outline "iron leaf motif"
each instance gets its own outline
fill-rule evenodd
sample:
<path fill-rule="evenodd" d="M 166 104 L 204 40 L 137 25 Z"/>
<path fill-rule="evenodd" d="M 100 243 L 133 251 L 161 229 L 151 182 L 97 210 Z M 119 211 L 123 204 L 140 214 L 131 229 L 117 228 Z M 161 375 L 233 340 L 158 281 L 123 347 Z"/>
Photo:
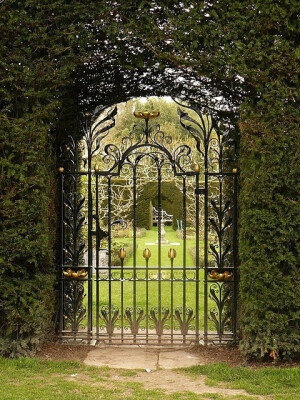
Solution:
<path fill-rule="evenodd" d="M 113 334 L 115 328 L 115 324 L 118 318 L 119 314 L 119 308 L 116 306 L 112 306 L 110 307 L 106 305 L 101 307 L 101 315 L 102 319 L 104 319 L 106 326 L 107 333 L 111 335 L 112 334 Z"/>
<path fill-rule="evenodd" d="M 218 334 L 221 335 L 223 334 L 226 327 L 230 321 L 231 317 L 230 312 L 226 308 L 226 304 L 229 300 L 231 295 L 231 290 L 224 284 L 215 283 L 210 286 L 210 293 L 209 297 L 215 302 L 217 308 L 213 307 L 210 311 L 210 320 L 214 322 Z"/>
<path fill-rule="evenodd" d="M 161 311 L 161 317 L 159 317 L 159 311 L 157 307 L 153 307 L 150 312 L 150 314 L 149 319 L 153 321 L 155 325 L 156 332 L 158 335 L 162 335 L 163 333 L 164 325 L 167 320 L 168 320 L 169 316 L 169 309 L 163 307 Z"/>
<path fill-rule="evenodd" d="M 71 281 L 66 283 L 65 299 L 64 304 L 64 313 L 65 323 L 67 327 L 70 326 L 73 332 L 78 332 L 81 323 L 84 319 L 86 315 L 86 307 L 82 304 L 85 296 L 83 283 L 76 281 Z"/>
<path fill-rule="evenodd" d="M 132 334 L 136 335 L 137 334 L 138 334 L 139 329 L 139 325 L 141 321 L 144 317 L 144 312 L 143 308 L 138 306 L 137 308 L 136 306 L 136 316 L 134 316 L 134 309 L 131 307 L 127 307 L 125 311 L 125 318 L 129 323 Z"/>
<path fill-rule="evenodd" d="M 182 307 L 176 307 L 174 316 L 177 321 L 178 321 L 182 335 L 187 335 L 188 333 L 190 322 L 196 317 L 194 316 L 193 315 L 193 309 L 189 307 L 188 306 L 185 310 L 185 315 L 184 315 Z"/>

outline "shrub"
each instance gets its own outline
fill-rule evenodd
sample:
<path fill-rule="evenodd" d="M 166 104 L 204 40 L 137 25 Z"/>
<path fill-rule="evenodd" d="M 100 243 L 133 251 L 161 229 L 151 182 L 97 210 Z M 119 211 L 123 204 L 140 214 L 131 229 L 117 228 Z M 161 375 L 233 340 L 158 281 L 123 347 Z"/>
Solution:
<path fill-rule="evenodd" d="M 285 358 L 296 358 L 300 353 L 300 278 L 299 271 L 300 237 L 300 183 L 299 178 L 300 136 L 297 130 L 285 134 L 281 133 L 276 135 L 273 128 L 269 131 L 255 135 L 250 132 L 244 132 L 242 138 L 241 168 L 240 223 L 240 255 L 241 259 L 240 274 L 241 278 L 240 287 L 241 321 L 240 321 L 242 337 L 240 345 L 242 352 L 249 357 L 260 358 L 266 355 Z"/>
<path fill-rule="evenodd" d="M 129 259 L 133 253 L 133 248 L 132 244 L 125 243 L 119 242 L 115 242 L 112 244 L 111 263 L 114 266 L 120 266 L 121 264 L 121 262 L 118 253 L 119 255 L 119 252 L 120 248 L 124 248 L 126 252 L 126 259 Z"/>
<path fill-rule="evenodd" d="M 114 230 L 113 235 L 114 238 L 132 238 L 133 236 L 133 232 L 132 227 L 129 227 L 125 229 L 120 229 Z M 136 234 L 137 238 L 141 238 L 145 236 L 146 234 L 146 229 L 144 228 L 137 228 L 136 230 Z"/>
<path fill-rule="evenodd" d="M 55 238 L 55 189 L 56 185 L 53 174 L 55 170 L 49 149 L 48 131 L 32 122 L 23 127 L 15 122 L 5 128 L 1 126 L 0 151 L 4 154 L 9 154 L 9 157 L 0 157 L 1 173 L 0 197 L 1 201 L 0 214 L 0 335 L 0 354 L 8 356 L 24 355 L 34 352 L 47 337 L 50 327 L 53 333 L 52 319 L 54 311 L 55 298 L 53 284 L 54 277 L 53 262 L 53 250 Z M 11 135 L 5 135 L 8 129 Z"/>
<path fill-rule="evenodd" d="M 1 355 L 6 356 L 13 357 L 33 355 L 47 339 L 51 338 L 54 333 L 54 323 L 53 319 L 54 309 L 53 294 L 54 278 L 52 275 L 38 274 L 34 278 L 24 279 L 12 278 L 6 285 L 5 293 L 3 296 L 3 305 L 1 323 L 1 330 L 0 345 Z"/>

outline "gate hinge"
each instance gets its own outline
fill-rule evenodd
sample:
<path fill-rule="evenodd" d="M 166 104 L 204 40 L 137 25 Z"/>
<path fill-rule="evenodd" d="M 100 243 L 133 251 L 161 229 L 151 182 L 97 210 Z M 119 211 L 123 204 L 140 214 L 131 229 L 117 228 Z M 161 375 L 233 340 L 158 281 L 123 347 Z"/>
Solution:
<path fill-rule="evenodd" d="M 198 195 L 205 195 L 206 191 L 205 188 L 196 188 L 195 190 L 195 194 Z"/>

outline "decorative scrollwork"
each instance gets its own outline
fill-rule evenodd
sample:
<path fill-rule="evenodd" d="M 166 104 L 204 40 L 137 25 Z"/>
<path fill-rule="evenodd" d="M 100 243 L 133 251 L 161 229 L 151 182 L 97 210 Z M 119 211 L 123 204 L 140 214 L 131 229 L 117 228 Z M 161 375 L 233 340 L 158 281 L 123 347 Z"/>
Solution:
<path fill-rule="evenodd" d="M 151 126 L 149 132 L 151 137 L 152 136 L 153 137 L 152 142 L 157 145 L 162 146 L 171 145 L 172 143 L 172 137 L 167 135 L 162 131 L 160 129 L 160 125 L 158 124 L 154 124 L 156 125 Z"/>
<path fill-rule="evenodd" d="M 187 335 L 190 328 L 190 322 L 196 317 L 194 316 L 193 315 L 193 309 L 189 307 L 185 307 L 185 316 L 183 307 L 176 307 L 175 310 L 174 314 L 174 318 L 178 321 L 180 328 L 181 332 L 183 335 Z"/>
<path fill-rule="evenodd" d="M 226 327 L 230 325 L 231 319 L 231 314 L 226 304 L 230 300 L 232 292 L 226 284 L 214 283 L 210 285 L 210 293 L 209 298 L 215 302 L 216 306 L 210 309 L 210 314 L 209 319 L 214 322 L 217 332 L 219 335 L 223 334 Z"/>
<path fill-rule="evenodd" d="M 94 113 L 90 116 L 89 114 L 85 114 L 82 126 L 83 134 L 84 132 L 84 138 L 83 142 L 84 146 L 83 157 L 86 160 L 94 156 L 99 152 L 100 148 L 101 141 L 107 136 L 109 132 L 115 125 L 115 117 L 117 113 L 117 109 L 116 105 L 111 107 L 100 107 L 95 109 Z"/>
<path fill-rule="evenodd" d="M 102 318 L 105 322 L 106 326 L 106 330 L 109 335 L 113 334 L 115 328 L 115 324 L 118 319 L 119 315 L 119 309 L 118 307 L 113 305 L 114 306 L 109 307 L 108 305 L 104 305 L 101 309 L 101 313 L 100 318 Z"/>
<path fill-rule="evenodd" d="M 149 319 L 153 321 L 154 323 L 157 335 L 162 335 L 163 333 L 165 323 L 169 318 L 169 309 L 164 307 L 162 308 L 161 313 L 159 313 L 159 309 L 156 307 L 152 307 L 150 311 Z M 159 314 L 161 314 L 160 318 L 159 315 Z"/>
<path fill-rule="evenodd" d="M 134 315 L 134 308 L 132 307 L 128 307 L 126 308 L 124 317 L 129 323 L 132 334 L 137 335 L 139 330 L 139 325 L 142 319 L 143 321 L 144 317 L 144 311 L 142 307 L 138 306 L 137 306 L 135 312 L 136 310 L 136 315 Z"/>
<path fill-rule="evenodd" d="M 218 245 L 210 243 L 210 248 L 213 256 L 215 260 L 216 266 L 221 269 L 225 267 L 226 261 L 231 249 L 231 244 L 227 244 L 225 248 L 224 243 L 224 236 L 226 231 L 232 224 L 232 218 L 227 216 L 230 206 L 230 201 L 225 202 L 225 204 L 219 203 L 218 205 L 215 200 L 211 200 L 211 205 L 214 212 L 217 218 L 210 218 L 209 220 L 213 229 L 217 236 L 218 240 Z M 222 188 L 219 189 L 222 190 Z"/>
<path fill-rule="evenodd" d="M 205 114 L 197 107 L 184 105 L 175 100 L 177 104 L 185 109 L 178 108 L 178 113 L 180 118 L 180 122 L 183 128 L 187 130 L 191 136 L 195 139 L 197 149 L 204 159 L 206 158 L 207 164 L 209 168 L 209 172 L 222 173 L 224 164 L 227 158 L 223 155 L 227 153 L 224 150 L 234 145 L 234 141 L 230 137 L 224 126 L 222 126 L 215 121 L 211 116 Z M 197 120 L 188 114 L 187 109 L 192 110 L 197 116 Z"/>
<path fill-rule="evenodd" d="M 196 275 L 195 271 L 186 271 L 186 280 L 189 281 L 194 281 L 196 279 Z"/>
<path fill-rule="evenodd" d="M 173 170 L 181 174 L 190 170 L 191 162 L 191 150 L 189 146 L 185 145 L 179 146 L 172 155 L 171 147 L 172 143 L 172 138 L 160 130 L 160 125 L 156 123 L 151 125 L 147 119 L 145 125 L 138 123 L 134 124 L 132 129 L 128 136 L 122 138 L 121 146 L 117 146 L 113 143 L 109 143 L 104 146 L 102 159 L 107 168 L 103 173 L 108 174 L 109 172 L 118 174 L 126 163 L 134 168 L 146 157 L 151 157 L 154 161 L 157 168 L 161 170 L 162 166 L 168 163 L 172 166 Z"/>
<path fill-rule="evenodd" d="M 130 147 L 134 145 L 136 146 L 140 144 L 145 140 L 147 141 L 147 133 L 143 124 L 137 123 L 135 123 L 132 128 L 132 129 L 127 138 L 128 139 L 129 139 Z"/>
<path fill-rule="evenodd" d="M 78 332 L 81 323 L 86 316 L 86 308 L 83 303 L 83 301 L 86 296 L 84 292 L 84 285 L 81 281 L 73 280 L 71 281 L 65 282 L 64 307 L 64 314 L 65 324 L 66 328 L 70 327 L 73 332 Z"/>
<path fill-rule="evenodd" d="M 85 243 L 80 234 L 85 222 L 85 216 L 83 212 L 83 209 L 85 201 L 85 197 L 81 195 L 70 193 L 65 198 L 64 203 L 65 209 L 64 224 L 68 231 L 66 235 L 67 240 L 64 247 L 65 260 L 67 265 L 78 266 L 85 247 Z"/>
<path fill-rule="evenodd" d="M 120 280 L 121 276 L 121 272 L 119 271 L 112 271 L 111 274 L 111 280 L 118 281 Z"/>
<path fill-rule="evenodd" d="M 149 274 L 149 280 L 158 280 L 158 272 L 156 271 L 150 271 Z"/>
<path fill-rule="evenodd" d="M 143 281 L 146 280 L 146 271 L 137 271 L 136 276 L 137 280 Z"/>
<path fill-rule="evenodd" d="M 120 163 L 121 155 L 119 148 L 114 144 L 107 144 L 104 149 L 103 162 L 108 165 L 109 165 L 109 169 L 112 170 Z"/>
<path fill-rule="evenodd" d="M 78 165 L 79 161 L 82 161 L 82 154 L 84 150 L 84 147 L 81 141 L 74 137 L 70 135 L 68 135 L 64 141 L 62 143 L 60 147 L 60 152 L 59 157 L 60 161 L 64 166 L 67 170 L 74 171 L 78 170 Z"/>
<path fill-rule="evenodd" d="M 209 129 L 207 132 L 207 124 L 205 124 L 204 118 L 200 110 L 190 107 L 186 107 L 191 109 L 197 113 L 200 118 L 200 123 L 193 118 L 188 115 L 187 111 L 183 111 L 182 109 L 178 108 L 178 114 L 180 119 L 180 123 L 184 129 L 186 129 L 195 140 L 196 142 L 196 147 L 200 154 L 204 157 L 205 155 L 205 146 L 211 132 Z M 184 105 L 179 104 L 182 106 Z"/>
<path fill-rule="evenodd" d="M 175 281 L 182 281 L 183 279 L 183 273 L 180 269 L 180 271 L 176 271 L 176 269 L 173 273 L 173 277 Z"/>
<path fill-rule="evenodd" d="M 192 153 L 191 149 L 189 146 L 185 145 L 181 145 L 175 149 L 173 153 L 173 157 L 177 166 L 183 171 L 187 169 L 192 163 L 191 153 Z"/>

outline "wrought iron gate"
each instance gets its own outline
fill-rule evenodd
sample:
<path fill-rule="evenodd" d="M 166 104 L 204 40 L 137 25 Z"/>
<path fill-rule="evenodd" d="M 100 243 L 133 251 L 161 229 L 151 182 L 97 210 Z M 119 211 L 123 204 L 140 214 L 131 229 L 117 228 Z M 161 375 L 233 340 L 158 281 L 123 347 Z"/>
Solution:
<path fill-rule="evenodd" d="M 235 165 L 235 151 L 228 132 L 223 132 L 216 122 L 195 108 L 183 107 L 178 109 L 180 123 L 195 145 L 180 144 L 174 147 L 171 137 L 164 134 L 156 122 L 159 112 L 136 112 L 135 116 L 139 119 L 128 136 L 120 138 L 118 145 L 110 142 L 110 131 L 114 127 L 117 107 L 99 110 L 92 115 L 84 115 L 80 141 L 69 136 L 61 148 L 60 186 L 61 206 L 61 263 L 59 271 L 60 289 L 60 335 L 65 340 L 92 340 L 113 344 L 180 344 L 217 342 L 222 343 L 229 340 L 236 340 L 237 330 L 238 257 L 237 252 L 237 172 Z M 139 191 L 145 182 L 152 182 L 157 191 L 157 235 L 156 240 L 143 246 L 139 234 Z M 163 216 L 162 197 L 163 184 L 166 179 L 170 180 L 181 194 L 181 219 L 178 242 L 167 243 Z M 131 238 L 118 248 L 120 240 L 115 238 L 117 232 L 120 236 L 124 228 Z M 123 190 L 116 197 L 116 188 L 122 187 L 122 182 L 127 184 L 127 194 Z M 194 254 L 193 263 L 188 262 L 190 252 Z"/>

